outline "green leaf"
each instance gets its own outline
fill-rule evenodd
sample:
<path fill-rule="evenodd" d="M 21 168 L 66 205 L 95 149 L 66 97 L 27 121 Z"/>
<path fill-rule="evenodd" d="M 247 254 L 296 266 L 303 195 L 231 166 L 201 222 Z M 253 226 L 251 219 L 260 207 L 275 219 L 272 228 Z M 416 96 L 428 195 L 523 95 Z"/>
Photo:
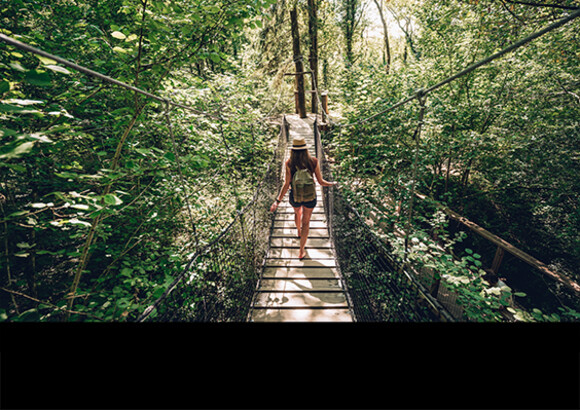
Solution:
<path fill-rule="evenodd" d="M 41 251 L 37 251 L 37 255 L 44 255 L 46 254 L 55 256 L 59 254 L 57 252 L 53 252 L 46 250 L 39 250 Z"/>
<path fill-rule="evenodd" d="M 10 83 L 7 81 L 3 80 L 1 81 L 0 82 L 0 93 L 4 93 L 10 91 Z"/>
<path fill-rule="evenodd" d="M 65 74 L 72 74 L 66 68 L 56 65 L 46 65 L 46 69 L 47 68 L 53 71 Z"/>
<path fill-rule="evenodd" d="M 16 217 L 29 214 L 31 212 L 27 211 L 18 211 L 9 215 L 9 217 Z"/>
<path fill-rule="evenodd" d="M 129 277 L 133 271 L 133 269 L 125 267 L 125 268 L 122 269 L 120 273 L 122 276 L 126 276 Z"/>
<path fill-rule="evenodd" d="M 12 62 L 8 65 L 14 69 L 21 72 L 26 72 L 27 70 L 18 62 Z"/>
<path fill-rule="evenodd" d="M 17 131 L 9 129 L 1 128 L 0 129 L 0 137 L 11 136 L 17 135 L 18 133 Z"/>
<path fill-rule="evenodd" d="M 66 179 L 74 179 L 78 177 L 79 175 L 76 173 L 69 172 L 65 171 L 61 172 L 57 172 L 53 175 Z"/>
<path fill-rule="evenodd" d="M 92 225 L 88 222 L 80 220 L 77 218 L 73 218 L 65 222 L 72 224 L 76 224 L 85 226 L 89 227 Z"/>
<path fill-rule="evenodd" d="M 526 293 L 522 292 L 516 292 L 512 294 L 515 296 L 522 297 L 526 297 L 527 295 Z"/>
<path fill-rule="evenodd" d="M 0 154 L 0 158 L 18 158 L 23 155 L 29 153 L 32 149 L 35 143 L 36 142 L 30 141 L 17 145 L 15 148 L 8 152 L 3 154 Z"/>
<path fill-rule="evenodd" d="M 152 297 L 156 299 L 157 298 L 158 298 L 165 292 L 166 288 L 162 286 L 159 286 L 153 293 Z"/>
<path fill-rule="evenodd" d="M 72 208 L 81 210 L 85 210 L 85 211 L 90 209 L 89 205 L 83 204 L 73 204 L 69 206 Z"/>
<path fill-rule="evenodd" d="M 12 112 L 21 113 L 35 113 L 40 111 L 33 109 L 31 109 L 15 105 L 9 104 L 0 103 L 0 112 L 8 113 Z"/>
<path fill-rule="evenodd" d="M 106 194 L 104 197 L 104 202 L 108 205 L 119 205 L 123 203 L 123 201 L 115 195 L 113 194 Z"/>
<path fill-rule="evenodd" d="M 111 33 L 111 36 L 117 39 L 123 40 L 126 39 L 126 36 L 122 33 L 119 31 L 115 31 Z"/>
<path fill-rule="evenodd" d="M 46 57 L 38 55 L 35 55 L 41 62 L 44 65 L 53 65 L 57 63 L 56 61 Z"/>
<path fill-rule="evenodd" d="M 36 70 L 31 70 L 26 72 L 25 77 L 25 81 L 31 84 L 39 86 L 51 86 L 51 80 L 50 76 L 47 72 L 43 72 Z"/>
<path fill-rule="evenodd" d="M 41 100 L 21 99 L 9 99 L 11 100 L 6 100 L 7 103 L 16 104 L 20 106 L 25 106 L 38 104 L 42 104 L 45 102 Z"/>

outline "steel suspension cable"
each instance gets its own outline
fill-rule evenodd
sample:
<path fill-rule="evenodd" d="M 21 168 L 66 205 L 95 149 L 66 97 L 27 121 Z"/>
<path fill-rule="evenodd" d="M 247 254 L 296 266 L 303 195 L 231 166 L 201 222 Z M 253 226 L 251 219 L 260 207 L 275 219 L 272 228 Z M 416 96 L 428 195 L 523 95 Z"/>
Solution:
<path fill-rule="evenodd" d="M 201 111 L 189 106 L 175 102 L 169 99 L 151 93 L 108 76 L 72 62 L 66 59 L 44 51 L 17 40 L 4 34 L 0 33 L 0 40 L 8 44 L 28 52 L 48 58 L 68 67 L 93 77 L 100 79 L 104 81 L 130 90 L 161 102 L 192 111 L 197 114 L 216 118 L 211 114 Z"/>
<path fill-rule="evenodd" d="M 122 87 L 163 103 L 187 110 L 199 115 L 205 116 L 217 120 L 221 120 L 226 119 L 219 115 L 202 111 L 188 105 L 174 101 L 168 98 L 159 96 L 150 92 L 144 90 L 85 67 L 66 59 L 37 48 L 8 36 L 4 34 L 0 33 L 0 41 L 17 48 L 55 61 L 65 66 L 85 74 L 99 79 L 106 82 Z M 261 122 L 266 120 L 276 107 L 280 99 L 281 93 L 276 103 L 267 116 L 257 119 Z M 229 119 L 226 118 L 227 122 L 240 123 L 246 122 Z M 285 62 L 284 73 L 287 69 L 289 62 Z"/>
<path fill-rule="evenodd" d="M 433 86 L 426 88 L 419 88 L 414 94 L 378 113 L 358 121 L 337 126 L 341 127 L 348 127 L 364 123 L 387 113 L 409 102 L 422 97 L 465 75 L 470 73 L 480 67 L 487 64 L 496 59 L 523 46 L 547 33 L 556 29 L 579 17 L 580 17 L 580 10 L 578 10 L 553 23 L 541 30 L 530 35 L 495 53 L 473 64 L 453 75 L 446 78 Z"/>

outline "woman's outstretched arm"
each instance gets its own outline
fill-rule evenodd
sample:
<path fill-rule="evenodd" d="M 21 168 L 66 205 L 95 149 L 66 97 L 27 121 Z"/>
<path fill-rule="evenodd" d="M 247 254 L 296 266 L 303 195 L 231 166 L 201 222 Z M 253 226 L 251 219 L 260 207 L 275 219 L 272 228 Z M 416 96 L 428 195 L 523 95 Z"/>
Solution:
<path fill-rule="evenodd" d="M 316 177 L 321 186 L 330 186 L 335 185 L 338 183 L 336 182 L 330 182 L 323 179 L 320 168 L 319 161 L 316 161 L 316 165 L 315 172 Z"/>

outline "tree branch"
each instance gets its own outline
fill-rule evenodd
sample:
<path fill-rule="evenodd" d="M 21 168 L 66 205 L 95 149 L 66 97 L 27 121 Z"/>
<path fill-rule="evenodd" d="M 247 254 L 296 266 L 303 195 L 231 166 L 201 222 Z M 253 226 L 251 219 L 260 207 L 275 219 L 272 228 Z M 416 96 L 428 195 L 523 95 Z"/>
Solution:
<path fill-rule="evenodd" d="M 88 313 L 71 310 L 67 309 L 63 307 L 60 307 L 49 302 L 40 300 L 20 292 L 15 291 L 7 289 L 1 286 L 0 289 L 10 294 L 20 296 L 33 301 L 37 303 L 46 305 L 51 307 L 57 310 L 61 310 L 68 314 L 77 314 L 87 316 L 98 320 L 103 321 L 103 319 L 97 316 Z"/>
<path fill-rule="evenodd" d="M 555 4 L 537 3 L 521 1 L 511 0 L 504 0 L 512 4 L 528 5 L 529 6 L 540 7 L 555 8 L 567 10 L 576 10 L 580 9 L 580 7 L 570 6 Z"/>

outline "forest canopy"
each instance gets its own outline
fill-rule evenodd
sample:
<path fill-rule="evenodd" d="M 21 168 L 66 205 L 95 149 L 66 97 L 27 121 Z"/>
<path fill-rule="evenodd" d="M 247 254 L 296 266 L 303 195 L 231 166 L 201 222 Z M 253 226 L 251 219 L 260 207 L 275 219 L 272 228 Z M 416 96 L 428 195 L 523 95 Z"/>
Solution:
<path fill-rule="evenodd" d="M 280 115 L 295 112 L 294 77 L 285 75 L 295 69 L 290 12 L 297 9 L 302 65 L 314 73 L 305 80 L 306 89 L 328 94 L 328 130 L 322 140 L 344 194 L 371 223 L 374 231 L 420 271 L 429 269 L 430 280 L 456 291 L 466 320 L 485 321 L 507 320 L 546 321 L 579 320 L 578 295 L 517 259 L 506 256 L 499 273 L 509 287 L 498 293 L 481 280 L 481 270 L 492 265 L 497 247 L 442 215 L 440 206 L 454 211 L 544 263 L 550 270 L 570 280 L 580 282 L 580 20 L 574 20 L 448 84 L 425 97 L 422 126 L 418 134 L 419 100 L 378 116 L 383 110 L 579 10 L 580 4 L 574 0 L 532 1 L 273 0 L 181 1 L 124 0 L 12 0 L 0 4 L 0 33 L 160 97 L 160 102 L 0 41 L 0 321 L 133 321 L 165 291 L 199 247 L 212 241 L 249 204 L 276 149 Z M 194 267 L 189 281 L 207 281 L 202 267 Z M 162 103 L 164 98 L 192 109 Z M 411 199 L 411 191 L 430 200 Z M 312 110 L 309 93 L 305 108 Z"/>

